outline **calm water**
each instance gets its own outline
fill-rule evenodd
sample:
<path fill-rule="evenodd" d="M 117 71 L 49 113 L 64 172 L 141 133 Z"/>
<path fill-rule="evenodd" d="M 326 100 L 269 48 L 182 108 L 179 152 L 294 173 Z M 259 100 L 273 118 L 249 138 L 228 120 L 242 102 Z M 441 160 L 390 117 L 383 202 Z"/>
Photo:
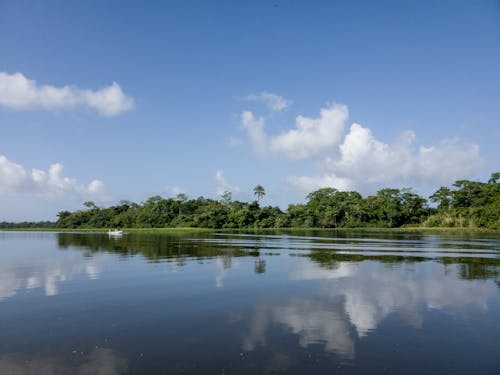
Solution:
<path fill-rule="evenodd" d="M 0 374 L 57 374 L 190 373 L 216 374 L 325 373 L 449 373 L 500 374 L 500 237 L 489 235 L 432 235 L 339 233 L 335 234 L 273 235 L 214 234 L 175 236 L 126 234 L 121 238 L 110 238 L 105 234 L 0 232 Z"/>

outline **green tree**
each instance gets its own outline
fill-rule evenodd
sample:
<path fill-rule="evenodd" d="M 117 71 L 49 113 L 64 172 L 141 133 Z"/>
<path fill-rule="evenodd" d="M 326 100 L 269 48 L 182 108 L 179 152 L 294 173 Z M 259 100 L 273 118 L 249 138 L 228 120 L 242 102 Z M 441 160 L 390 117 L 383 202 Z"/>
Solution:
<path fill-rule="evenodd" d="M 84 206 L 91 210 L 92 210 L 97 208 L 96 204 L 92 201 L 86 201 L 85 203 L 84 201 Z"/>
<path fill-rule="evenodd" d="M 488 179 L 488 183 L 493 184 L 499 183 L 498 182 L 499 179 L 500 181 L 500 172 L 493 172 L 489 180 Z"/>
<path fill-rule="evenodd" d="M 372 215 L 374 215 L 377 222 L 381 224 L 384 224 L 390 227 L 397 227 L 404 223 L 402 222 L 401 201 L 401 194 L 400 189 L 386 188 L 378 191 L 377 194 L 372 201 Z"/>
<path fill-rule="evenodd" d="M 257 185 L 253 190 L 254 194 L 257 198 L 258 200 L 262 199 L 265 195 L 265 191 L 263 187 L 261 185 Z"/>
<path fill-rule="evenodd" d="M 175 196 L 175 200 L 182 203 L 186 202 L 188 199 L 187 195 L 183 193 L 180 193 Z"/>
<path fill-rule="evenodd" d="M 407 224 L 416 224 L 423 222 L 423 226 L 468 227 L 500 228 L 500 172 L 494 172 L 488 182 L 462 180 L 456 181 L 452 188 L 442 187 L 429 198 L 439 205 L 438 209 L 428 208 L 426 200 L 408 189 L 382 189 L 375 195 L 364 198 L 358 193 L 339 191 L 333 188 L 325 188 L 312 192 L 308 195 L 306 204 L 290 204 L 286 212 L 282 212 L 278 207 L 260 207 L 258 199 L 252 202 L 233 201 L 230 192 L 225 192 L 219 201 L 202 197 L 195 199 L 189 199 L 183 194 L 167 199 L 157 196 L 151 197 L 141 204 L 128 201 L 121 201 L 116 205 L 105 208 L 100 208 L 90 201 L 83 203 L 86 208 L 74 212 L 60 211 L 55 226 L 59 228 L 148 227 L 169 227 L 184 226 L 218 228 L 262 228 L 297 227 L 307 228 L 316 227 L 332 228 L 339 227 L 356 227 L 370 225 L 397 227 Z M 264 188 L 258 184 L 253 191 L 259 200 L 265 195 Z M 37 223 L 0 223 L 5 228 L 13 225 L 32 226 Z"/>
<path fill-rule="evenodd" d="M 221 203 L 225 205 L 225 206 L 229 206 L 229 205 L 231 202 L 232 198 L 232 194 L 231 192 L 226 190 L 221 196 Z"/>
<path fill-rule="evenodd" d="M 401 190 L 401 196 L 400 205 L 401 203 L 402 224 L 415 224 L 421 222 L 422 218 L 426 216 L 429 212 L 426 199 L 412 192 L 410 188 L 406 188 Z"/>
<path fill-rule="evenodd" d="M 453 198 L 452 192 L 449 188 L 441 186 L 433 195 L 430 196 L 430 200 L 433 202 L 438 203 L 438 208 L 441 209 L 447 209 L 451 206 Z"/>

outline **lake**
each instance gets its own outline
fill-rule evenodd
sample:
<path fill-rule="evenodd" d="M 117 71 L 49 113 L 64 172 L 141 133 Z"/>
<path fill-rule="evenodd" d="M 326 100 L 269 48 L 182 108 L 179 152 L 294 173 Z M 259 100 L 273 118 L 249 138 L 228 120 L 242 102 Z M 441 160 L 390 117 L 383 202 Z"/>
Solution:
<path fill-rule="evenodd" d="M 301 374 L 362 373 L 422 374 L 427 373 L 500 374 L 500 236 L 493 234 L 417 234 L 374 232 L 323 232 L 285 234 L 190 233 L 179 235 L 129 234 L 117 239 L 98 233 L 0 232 L 0 374 L 120 374 L 124 373 L 249 374 L 293 373 Z"/>

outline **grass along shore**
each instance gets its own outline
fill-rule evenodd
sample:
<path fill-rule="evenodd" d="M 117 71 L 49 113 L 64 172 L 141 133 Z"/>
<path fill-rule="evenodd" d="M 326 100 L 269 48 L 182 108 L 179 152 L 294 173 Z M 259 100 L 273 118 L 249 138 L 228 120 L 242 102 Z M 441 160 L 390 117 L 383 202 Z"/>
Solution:
<path fill-rule="evenodd" d="M 314 232 L 328 233 L 329 232 L 364 232 L 368 233 L 373 232 L 398 233 L 485 233 L 500 234 L 500 230 L 495 229 L 468 227 L 416 227 L 401 227 L 397 228 L 377 227 L 331 228 L 303 228 L 299 227 L 277 228 L 256 228 L 234 229 L 218 229 L 190 227 L 154 228 L 120 228 L 127 233 L 162 234 L 174 234 L 207 232 L 228 233 L 281 233 Z M 110 228 L 11 228 L 6 229 L 0 229 L 0 231 L 44 232 L 58 232 L 99 233 L 107 233 Z"/>

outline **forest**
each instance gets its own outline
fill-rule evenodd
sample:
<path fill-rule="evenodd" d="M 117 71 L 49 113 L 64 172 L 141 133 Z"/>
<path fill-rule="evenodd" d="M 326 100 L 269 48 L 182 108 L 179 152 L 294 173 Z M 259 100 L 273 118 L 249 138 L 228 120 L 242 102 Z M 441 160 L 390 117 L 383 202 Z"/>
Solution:
<path fill-rule="evenodd" d="M 500 172 L 495 172 L 487 182 L 463 180 L 456 181 L 451 187 L 441 187 L 427 199 L 415 193 L 409 188 L 398 189 L 392 188 L 380 189 L 377 194 L 364 197 L 356 191 L 339 191 L 333 188 L 323 188 L 308 194 L 304 204 L 290 204 L 286 211 L 270 206 L 261 207 L 260 202 L 265 195 L 264 187 L 257 185 L 254 190 L 256 200 L 252 202 L 233 201 L 231 192 L 225 192 L 218 200 L 201 197 L 190 199 L 182 193 L 171 199 L 154 195 L 141 204 L 125 200 L 114 206 L 102 208 L 90 201 L 83 204 L 85 208 L 74 212 L 64 211 L 59 212 L 57 221 L 51 225 L 41 221 L 42 227 L 69 228 L 152 228 L 191 227 L 221 229 L 300 228 L 347 228 L 366 227 L 395 228 L 407 226 L 481 228 L 500 229 Z M 16 224 L 1 222 L 0 228 L 13 228 Z M 20 223 L 24 227 L 35 227 L 37 223 Z"/>

